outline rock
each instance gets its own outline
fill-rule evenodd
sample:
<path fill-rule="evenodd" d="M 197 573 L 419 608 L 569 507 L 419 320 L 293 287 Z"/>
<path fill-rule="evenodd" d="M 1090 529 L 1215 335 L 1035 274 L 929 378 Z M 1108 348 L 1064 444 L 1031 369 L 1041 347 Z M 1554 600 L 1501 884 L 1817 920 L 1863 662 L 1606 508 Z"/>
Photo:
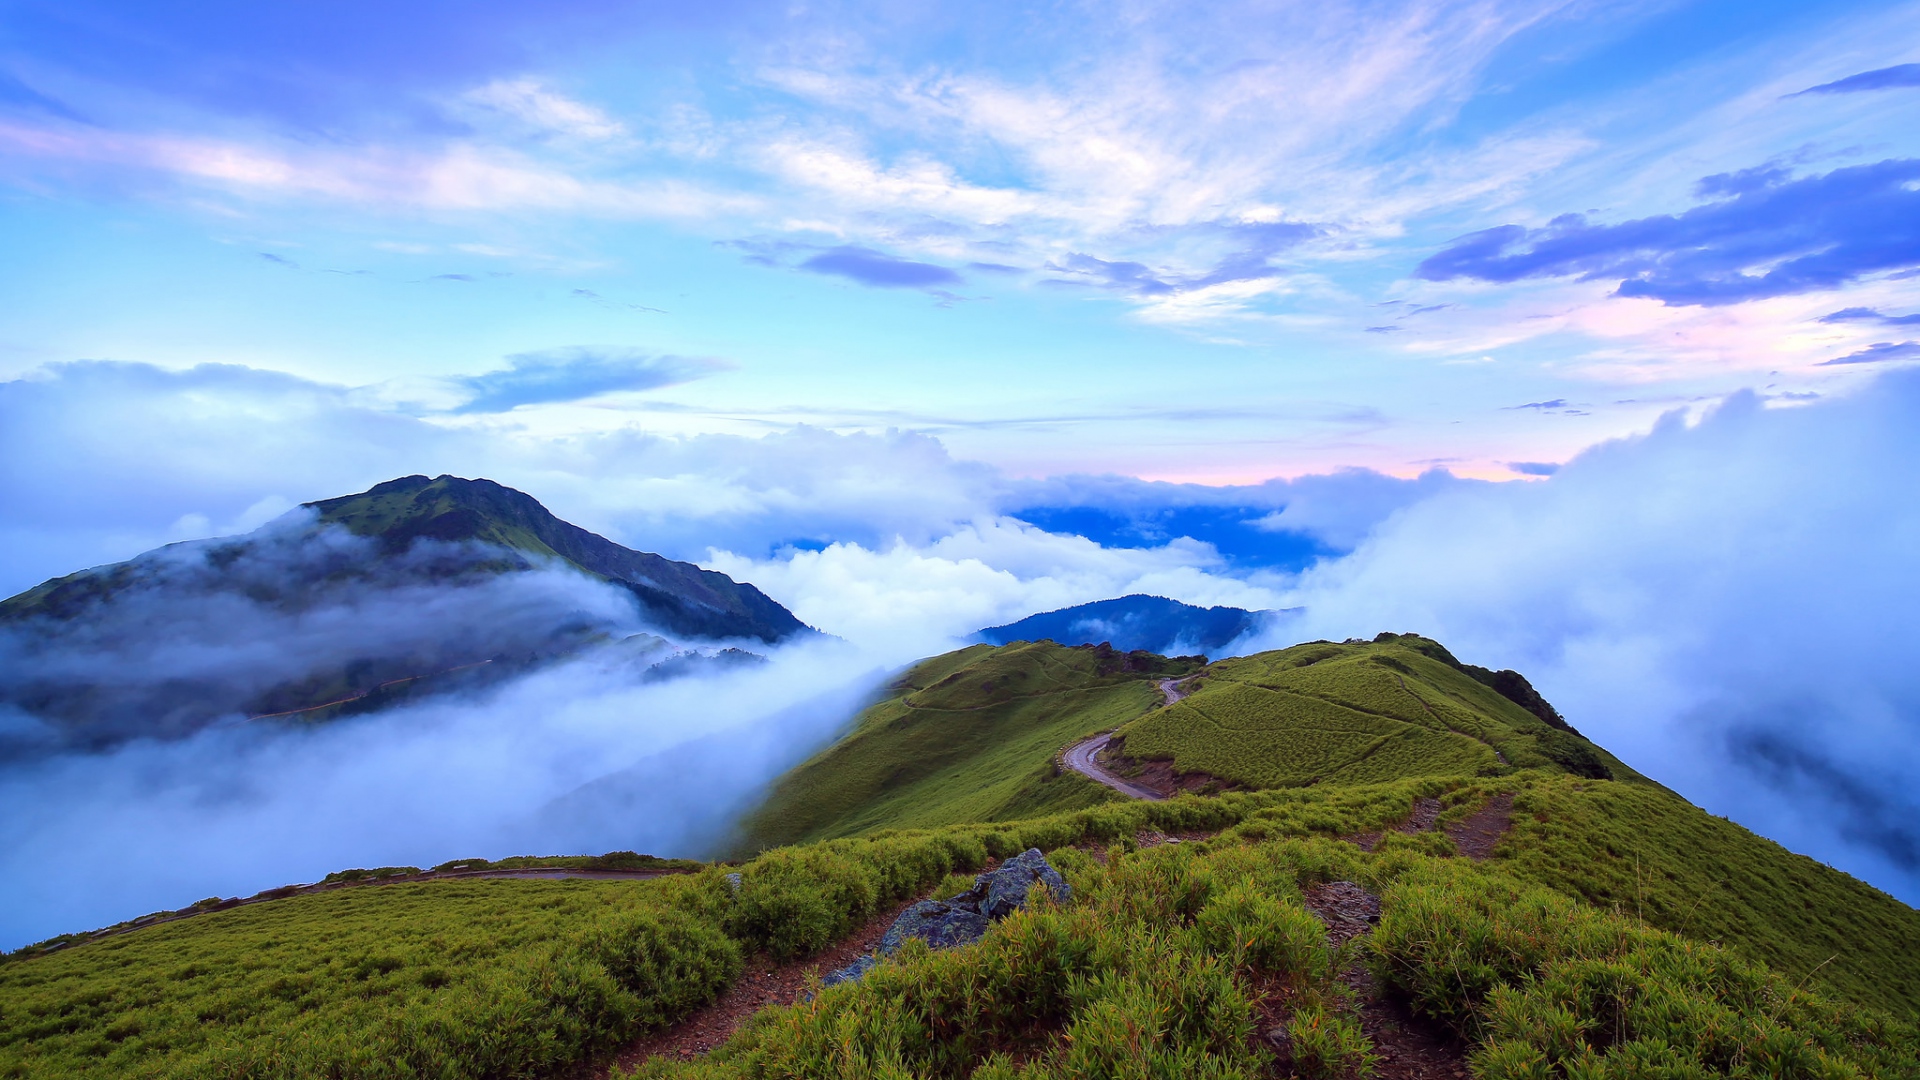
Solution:
<path fill-rule="evenodd" d="M 913 905 L 900 915 L 882 938 L 879 947 L 880 954 L 890 956 L 903 947 L 908 938 L 921 938 L 932 948 L 947 948 L 970 943 L 979 939 L 987 930 L 989 920 L 963 900 L 967 893 L 950 901 L 922 901 Z"/>
<path fill-rule="evenodd" d="M 1045 886 L 1057 903 L 1070 899 L 1070 888 L 1060 874 L 1047 861 L 1039 849 L 1030 849 L 1002 864 L 999 868 L 976 878 L 973 890 L 963 896 L 974 898 L 980 912 L 990 920 L 997 920 L 1026 906 L 1030 890 L 1037 883 Z"/>
<path fill-rule="evenodd" d="M 946 900 L 921 900 L 902 913 L 883 936 L 875 954 L 868 954 L 822 978 L 823 987 L 858 980 L 884 957 L 896 954 L 909 938 L 920 938 L 931 948 L 948 948 L 969 944 L 982 938 L 991 922 L 1025 907 L 1034 884 L 1043 885 L 1058 903 L 1070 899 L 1070 886 L 1038 849 L 1030 849 L 988 873 L 977 876 L 971 890 Z"/>
<path fill-rule="evenodd" d="M 866 954 L 856 959 L 852 964 L 827 974 L 821 980 L 823 988 L 846 982 L 856 981 L 880 962 L 880 957 L 872 954 Z"/>

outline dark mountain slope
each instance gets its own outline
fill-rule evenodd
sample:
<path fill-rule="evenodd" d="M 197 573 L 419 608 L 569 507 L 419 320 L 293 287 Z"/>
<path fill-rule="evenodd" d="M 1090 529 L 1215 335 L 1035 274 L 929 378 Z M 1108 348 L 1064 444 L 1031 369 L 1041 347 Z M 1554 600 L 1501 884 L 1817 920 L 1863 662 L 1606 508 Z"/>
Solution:
<path fill-rule="evenodd" d="M 1202 608 L 1162 597 L 1136 594 L 1032 615 L 1015 622 L 978 631 L 977 637 L 988 644 L 1003 645 L 1018 641 L 1051 640 L 1063 645 L 1108 643 L 1124 651 L 1140 649 L 1156 652 L 1214 652 L 1263 625 L 1269 613 L 1222 606 Z"/>
<path fill-rule="evenodd" d="M 403 552 L 419 539 L 489 543 L 535 555 L 555 557 L 631 591 L 661 629 L 678 634 L 714 638 L 753 638 L 771 644 L 807 630 L 795 616 L 750 584 L 736 582 L 726 575 L 623 546 L 557 518 L 531 496 L 488 480 L 414 475 L 382 483 L 364 493 L 305 504 L 318 513 L 320 524 L 340 524 L 357 535 L 376 538 L 387 553 Z"/>
<path fill-rule="evenodd" d="M 244 536 L 171 545 L 129 560 L 56 579 L 0 604 L 0 707 L 31 719 L 0 727 L 0 759 L 70 746 L 101 748 L 131 737 L 179 737 L 226 717 L 309 722 L 378 709 L 427 694 L 468 690 L 593 649 L 611 667 L 652 678 L 688 668 L 674 644 L 637 631 L 656 628 L 680 638 L 751 638 L 773 643 L 810 630 L 755 588 L 718 574 L 620 546 L 555 518 L 530 497 L 485 480 L 408 477 L 357 495 L 317 503 Z"/>

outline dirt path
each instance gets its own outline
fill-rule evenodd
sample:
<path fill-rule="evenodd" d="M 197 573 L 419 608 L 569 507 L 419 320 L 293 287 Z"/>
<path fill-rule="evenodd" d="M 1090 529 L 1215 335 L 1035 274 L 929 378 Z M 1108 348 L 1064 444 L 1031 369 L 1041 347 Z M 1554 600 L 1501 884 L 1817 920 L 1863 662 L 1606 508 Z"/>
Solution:
<path fill-rule="evenodd" d="M 823 974 L 845 966 L 874 947 L 897 917 L 916 897 L 879 913 L 857 932 L 825 952 L 778 966 L 763 955 L 752 958 L 741 978 L 717 1000 L 664 1029 L 626 1045 L 609 1060 L 582 1063 L 562 1074 L 567 1080 L 610 1077 L 614 1066 L 629 1070 L 652 1057 L 687 1060 L 706 1053 L 728 1040 L 745 1020 L 766 1006 L 794 1004 L 813 974 Z"/>
<path fill-rule="evenodd" d="M 1096 756 L 1106 748 L 1113 735 L 1109 731 L 1070 747 L 1063 755 L 1062 762 L 1064 766 L 1089 778 L 1133 798 L 1151 801 L 1164 801 L 1167 796 L 1114 774 L 1097 763 Z"/>
<path fill-rule="evenodd" d="M 1178 685 L 1182 680 L 1178 678 L 1171 678 L 1156 681 L 1156 685 L 1161 691 L 1165 699 L 1165 704 L 1169 706 L 1181 700 L 1192 692 L 1179 689 Z"/>
<path fill-rule="evenodd" d="M 1466 1074 L 1466 1047 L 1444 1026 L 1428 1018 L 1414 1015 L 1398 997 L 1383 992 L 1364 964 L 1356 961 L 1343 970 L 1338 978 L 1352 990 L 1357 1015 L 1377 1057 L 1372 1074 L 1378 1080 L 1451 1080 Z M 1328 926 L 1329 942 L 1336 945 L 1371 932 L 1381 912 L 1379 897 L 1353 882 L 1319 883 L 1305 891 L 1305 905 Z M 1289 1054 L 1284 1032 L 1285 1013 L 1263 1001 L 1262 1025 L 1271 1025 L 1267 1037 L 1277 1051 Z"/>

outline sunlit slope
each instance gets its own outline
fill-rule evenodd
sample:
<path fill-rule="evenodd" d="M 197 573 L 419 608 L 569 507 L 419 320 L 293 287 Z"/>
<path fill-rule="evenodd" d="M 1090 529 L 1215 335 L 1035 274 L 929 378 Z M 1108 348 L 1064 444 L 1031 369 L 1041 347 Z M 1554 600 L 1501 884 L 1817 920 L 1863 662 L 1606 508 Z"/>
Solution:
<path fill-rule="evenodd" d="M 1068 742 L 1114 728 L 1162 701 L 1153 680 L 1191 673 L 1197 664 L 1139 653 L 1023 642 L 1001 647 L 977 645 L 919 663 L 890 686 L 886 697 L 863 712 L 847 735 L 779 780 L 764 804 L 743 823 L 740 850 L 750 852 L 771 846 L 851 835 L 882 828 L 911 828 L 1008 819 L 1090 806 L 1119 796 L 1074 774 L 1058 774 L 1052 757 Z"/>
<path fill-rule="evenodd" d="M 1855 947 L 1813 971 L 1794 958 L 1768 972 L 1749 964 L 1788 923 L 1781 910 L 1754 911 L 1736 931 L 1705 933 L 1661 868 L 1639 863 L 1640 887 L 1613 871 L 1635 865 L 1628 853 L 1684 844 L 1725 848 L 1721 829 L 1659 789 L 1529 770 L 1509 777 L 1278 789 L 1158 802 L 1118 802 L 1072 813 L 783 848 L 744 864 L 647 881 L 452 881 L 360 887 L 221 911 L 0 964 L 0 1076 L 114 1078 L 554 1077 L 591 1074 L 577 1064 L 680 1017 L 740 979 L 746 958 L 812 956 L 903 899 L 954 891 L 954 878 L 1031 846 L 1044 849 L 1073 885 L 1073 902 L 998 923 L 979 946 L 928 955 L 915 950 L 880 972 L 747 1028 L 727 1052 L 647 1074 L 698 1077 L 840 1075 L 820 1054 L 899 1063 L 898 1075 L 971 1075 L 989 1050 L 1030 1050 L 1036 1076 L 1124 1075 L 1116 1063 L 1171 1056 L 1156 1075 L 1268 1075 L 1236 1018 L 1302 962 L 1331 975 L 1322 926 L 1300 908 L 1301 891 L 1324 881 L 1353 881 L 1381 895 L 1384 913 L 1371 941 L 1391 993 L 1463 1028 L 1478 1076 L 1556 1076 L 1574 1071 L 1528 1065 L 1541 1054 L 1609 1059 L 1583 1076 L 1915 1076 L 1920 976 L 1915 913 L 1828 869 L 1782 880 L 1779 901 L 1821 910 Z M 1427 797 L 1464 813 L 1493 795 L 1512 794 L 1521 819 L 1504 855 L 1481 864 L 1439 854 L 1438 836 L 1389 834 L 1372 853 L 1335 838 L 1391 828 Z M 1135 837 L 1151 829 L 1213 839 L 1136 850 Z M 1743 838 L 1759 859 L 1747 876 L 1777 874 L 1762 840 Z M 1715 876 L 1733 867 L 1668 851 Z M 1329 1011 L 1348 1009 L 1346 994 L 1327 980 Z M 1187 1009 L 1190 988 L 1223 1008 Z M 1718 918 L 1717 895 L 1692 909 Z M 1891 1021 L 1855 1005 L 1907 1015 Z M 1596 863 L 1591 883 L 1569 882 Z"/>
<path fill-rule="evenodd" d="M 1572 730 L 1513 672 L 1494 673 L 1460 664 L 1438 643 L 1411 635 L 1384 634 L 1373 642 L 1338 644 L 1320 642 L 1217 662 L 1183 685 L 1190 695 L 1175 705 L 1148 713 L 1122 727 L 1115 740 L 1130 758 L 1171 761 L 1177 773 L 1202 773 L 1248 787 L 1367 783 L 1411 777 L 1496 775 L 1515 769 L 1538 768 L 1598 778 L 1640 781 L 1637 773 Z M 1514 680 L 1513 696 L 1533 699 L 1537 714 L 1487 683 Z"/>

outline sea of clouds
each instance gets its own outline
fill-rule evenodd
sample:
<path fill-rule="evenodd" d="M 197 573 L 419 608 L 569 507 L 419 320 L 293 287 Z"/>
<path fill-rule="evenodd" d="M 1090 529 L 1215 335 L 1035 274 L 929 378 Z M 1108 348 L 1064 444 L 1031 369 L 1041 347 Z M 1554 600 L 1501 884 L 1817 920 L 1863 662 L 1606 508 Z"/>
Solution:
<path fill-rule="evenodd" d="M 1076 603 L 1143 591 L 1204 605 L 1304 609 L 1243 650 L 1396 630 L 1431 634 L 1469 662 L 1520 669 L 1583 731 L 1694 801 L 1910 901 L 1920 897 L 1920 807 L 1905 783 L 1920 760 L 1920 677 L 1908 659 L 1920 617 L 1920 477 L 1920 373 L 1893 372 L 1846 398 L 1790 405 L 1746 395 L 1585 451 L 1546 480 L 1487 485 L 1433 473 L 1408 481 L 1357 470 L 1235 488 L 1149 483 L 1122 477 L 1011 478 L 914 433 L 838 435 L 805 427 L 761 437 L 539 436 L 506 422 L 449 425 L 393 414 L 344 389 L 235 366 L 172 372 L 134 364 L 62 364 L 0 386 L 0 580 L 7 591 L 169 541 L 247 529 L 305 500 L 347 493 L 408 472 L 485 476 L 532 493 L 561 516 L 632 546 L 694 560 L 752 582 L 839 641 L 773 650 L 771 664 L 646 685 L 580 668 L 550 668 L 501 688 L 291 734 L 218 727 L 184 740 L 135 742 L 105 754 L 69 754 L 0 772 L 0 945 L 360 865 L 629 847 L 664 855 L 709 853 L 766 780 L 829 739 L 888 669 L 950 646 L 977 628 Z"/>

